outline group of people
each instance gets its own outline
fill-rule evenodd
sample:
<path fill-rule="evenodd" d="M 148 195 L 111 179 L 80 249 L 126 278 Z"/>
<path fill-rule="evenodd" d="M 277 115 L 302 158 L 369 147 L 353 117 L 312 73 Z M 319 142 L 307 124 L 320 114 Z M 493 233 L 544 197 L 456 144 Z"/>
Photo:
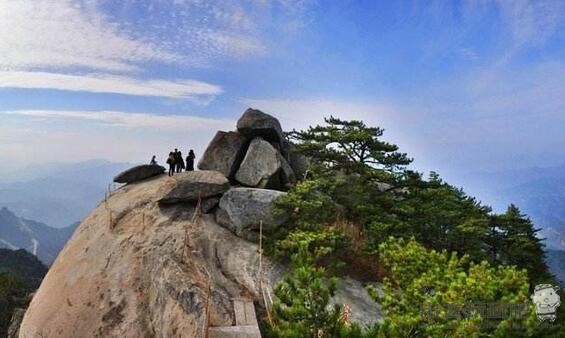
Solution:
<path fill-rule="evenodd" d="M 183 157 L 182 152 L 175 148 L 174 151 L 170 152 L 166 162 L 169 166 L 169 170 L 168 175 L 173 176 L 175 172 L 178 173 L 182 172 L 183 170 L 190 171 L 194 171 L 194 167 L 195 155 L 193 150 L 191 149 L 186 159 L 186 163 Z M 151 160 L 150 164 L 157 165 L 156 156 L 154 155 Z"/>

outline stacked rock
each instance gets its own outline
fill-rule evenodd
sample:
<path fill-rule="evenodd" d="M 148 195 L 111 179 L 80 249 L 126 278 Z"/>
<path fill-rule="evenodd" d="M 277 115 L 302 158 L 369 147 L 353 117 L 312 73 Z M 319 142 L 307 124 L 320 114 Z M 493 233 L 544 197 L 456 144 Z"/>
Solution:
<path fill-rule="evenodd" d="M 218 131 L 204 153 L 198 165 L 199 170 L 215 170 L 224 174 L 234 186 L 220 197 L 216 211 L 217 223 L 227 228 L 239 236 L 249 240 L 258 240 L 259 225 L 261 222 L 266 231 L 273 229 L 284 222 L 284 218 L 275 218 L 271 212 L 271 201 L 285 193 L 281 191 L 288 184 L 296 182 L 296 176 L 290 160 L 290 144 L 286 140 L 279 121 L 274 117 L 256 109 L 248 108 L 237 122 L 237 131 Z"/>
<path fill-rule="evenodd" d="M 219 130 L 209 145 L 198 164 L 198 168 L 202 170 L 216 170 L 221 172 L 233 183 L 248 187 L 272 189 L 280 190 L 287 184 L 296 182 L 296 176 L 289 160 L 289 144 L 286 140 L 279 121 L 275 118 L 258 110 L 251 109 L 246 110 L 237 123 L 237 131 L 224 132 Z"/>
<path fill-rule="evenodd" d="M 218 131 L 203 154 L 198 164 L 199 171 L 183 172 L 167 178 L 158 192 L 158 202 L 164 206 L 179 203 L 194 203 L 200 199 L 203 213 L 215 212 L 216 221 L 239 236 L 249 240 L 258 240 L 259 226 L 262 223 L 265 231 L 273 230 L 285 221 L 284 216 L 276 218 L 272 215 L 271 208 L 272 201 L 285 193 L 281 191 L 289 184 L 296 183 L 296 173 L 302 177 L 307 164 L 306 158 L 292 151 L 292 146 L 285 138 L 280 123 L 275 117 L 251 108 L 246 110 L 237 123 L 237 131 Z M 165 169 L 159 166 L 149 166 L 145 165 L 136 167 L 122 173 L 115 178 L 115 182 L 128 183 L 139 182 L 163 173 Z"/>

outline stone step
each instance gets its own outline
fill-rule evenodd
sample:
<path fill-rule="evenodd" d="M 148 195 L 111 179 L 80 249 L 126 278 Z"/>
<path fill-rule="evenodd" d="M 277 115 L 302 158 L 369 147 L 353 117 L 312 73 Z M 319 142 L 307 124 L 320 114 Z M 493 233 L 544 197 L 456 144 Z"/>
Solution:
<path fill-rule="evenodd" d="M 258 325 L 256 317 L 255 308 L 253 302 L 248 300 L 237 299 L 233 299 L 233 304 L 236 322 L 236 326 L 245 325 Z"/>
<path fill-rule="evenodd" d="M 208 337 L 211 338 L 261 338 L 260 332 L 257 326 L 249 325 L 242 326 L 217 327 L 210 327 L 208 331 Z"/>

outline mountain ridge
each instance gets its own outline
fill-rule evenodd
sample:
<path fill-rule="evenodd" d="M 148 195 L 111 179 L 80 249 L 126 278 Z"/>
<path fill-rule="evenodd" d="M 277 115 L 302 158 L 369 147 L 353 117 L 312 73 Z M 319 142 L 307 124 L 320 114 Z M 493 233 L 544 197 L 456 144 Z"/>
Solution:
<path fill-rule="evenodd" d="M 49 265 L 54 261 L 58 254 L 72 234 L 78 223 L 74 223 L 66 227 L 57 229 L 49 226 L 43 223 L 19 217 L 7 207 L 0 207 L 0 248 L 15 250 L 24 249 L 40 259 L 44 264 Z"/>

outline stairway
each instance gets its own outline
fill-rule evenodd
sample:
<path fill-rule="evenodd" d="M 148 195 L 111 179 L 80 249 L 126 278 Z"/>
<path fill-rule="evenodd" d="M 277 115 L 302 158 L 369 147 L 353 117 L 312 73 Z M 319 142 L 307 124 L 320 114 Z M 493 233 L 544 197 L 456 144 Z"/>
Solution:
<path fill-rule="evenodd" d="M 245 299 L 233 299 L 233 304 L 236 322 L 235 326 L 217 327 L 210 327 L 208 331 L 208 338 L 261 338 L 256 316 L 255 309 L 253 302 Z"/>

